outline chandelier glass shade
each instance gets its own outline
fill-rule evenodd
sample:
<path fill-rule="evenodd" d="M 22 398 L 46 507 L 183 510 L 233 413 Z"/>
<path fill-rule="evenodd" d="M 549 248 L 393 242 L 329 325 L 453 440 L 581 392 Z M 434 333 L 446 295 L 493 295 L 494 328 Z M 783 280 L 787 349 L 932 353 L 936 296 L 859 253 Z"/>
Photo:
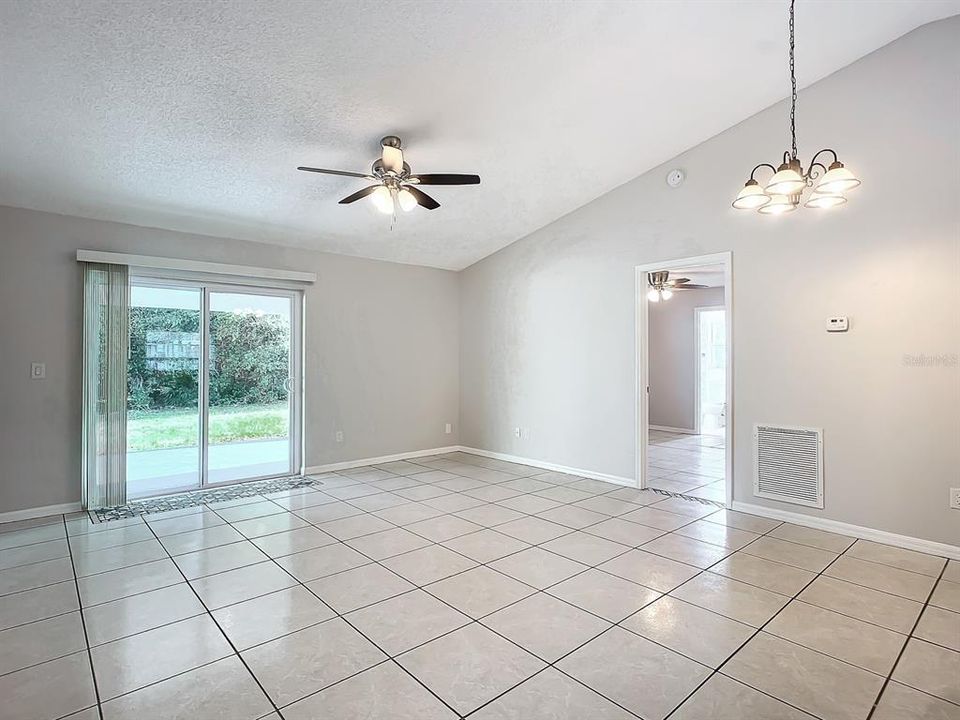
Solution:
<path fill-rule="evenodd" d="M 807 190 L 812 188 L 812 192 L 803 207 L 818 209 L 827 209 L 847 203 L 844 193 L 860 185 L 860 181 L 839 160 L 836 152 L 829 148 L 821 150 L 814 154 L 808 167 L 804 169 L 797 152 L 796 128 L 795 118 L 797 97 L 795 63 L 794 0 L 791 0 L 789 18 L 789 62 L 792 91 L 790 116 L 791 150 L 785 151 L 778 167 L 768 163 L 762 163 L 753 168 L 749 178 L 732 203 L 733 207 L 740 210 L 755 210 L 764 215 L 777 215 L 792 212 L 803 202 L 803 196 Z M 769 170 L 772 174 L 763 186 L 756 176 L 761 169 Z M 829 166 L 824 165 L 819 159 L 826 154 L 833 157 Z"/>

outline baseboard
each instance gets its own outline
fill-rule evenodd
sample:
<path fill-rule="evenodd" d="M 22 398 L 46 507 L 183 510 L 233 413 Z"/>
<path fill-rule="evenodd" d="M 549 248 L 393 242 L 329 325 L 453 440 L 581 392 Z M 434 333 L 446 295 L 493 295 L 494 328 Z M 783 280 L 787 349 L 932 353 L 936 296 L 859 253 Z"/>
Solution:
<path fill-rule="evenodd" d="M 628 487 L 637 487 L 636 481 L 632 478 L 623 477 L 555 464 L 520 456 L 495 452 L 464 446 L 459 446 L 458 450 L 463 452 L 493 459 L 501 460 L 579 476 L 585 478 L 594 479 Z"/>
<path fill-rule="evenodd" d="M 428 456 L 460 451 L 460 446 L 447 446 L 445 447 L 435 448 L 360 459 L 307 467 L 304 470 L 304 474 L 308 475 L 347 469 Z"/>
<path fill-rule="evenodd" d="M 697 431 L 693 429 L 672 427 L 668 426 L 656 425 L 648 425 L 649 430 L 654 430 L 673 433 L 697 435 Z"/>
<path fill-rule="evenodd" d="M 4 523 L 37 518 L 54 515 L 67 514 L 81 511 L 82 507 L 79 502 L 75 502 L 31 508 L 28 508 L 20 510 L 0 513 L 0 523 Z"/>
<path fill-rule="evenodd" d="M 790 522 L 795 524 L 863 539 L 925 553 L 960 560 L 960 546 L 926 540 L 824 518 L 747 503 L 734 500 L 732 510 Z"/>

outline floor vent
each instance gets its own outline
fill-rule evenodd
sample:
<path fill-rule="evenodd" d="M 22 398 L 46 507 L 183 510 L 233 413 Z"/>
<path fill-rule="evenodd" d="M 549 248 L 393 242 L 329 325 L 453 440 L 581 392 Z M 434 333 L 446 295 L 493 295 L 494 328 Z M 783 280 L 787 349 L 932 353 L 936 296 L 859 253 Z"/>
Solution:
<path fill-rule="evenodd" d="M 822 429 L 765 425 L 755 425 L 755 446 L 756 472 L 754 480 L 754 494 L 759 497 L 823 509 L 822 446 Z"/>

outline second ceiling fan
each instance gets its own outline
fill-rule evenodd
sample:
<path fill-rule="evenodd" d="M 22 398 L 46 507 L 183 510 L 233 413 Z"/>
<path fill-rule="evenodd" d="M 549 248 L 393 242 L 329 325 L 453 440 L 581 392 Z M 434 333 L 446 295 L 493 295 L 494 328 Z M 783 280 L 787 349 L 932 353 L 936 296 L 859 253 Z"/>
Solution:
<path fill-rule="evenodd" d="M 349 204 L 369 196 L 377 209 L 386 214 L 395 214 L 397 207 L 408 212 L 418 205 L 429 210 L 437 209 L 441 204 L 418 188 L 424 185 L 475 185 L 480 183 L 480 176 L 473 174 L 434 173 L 430 174 L 413 174 L 410 167 L 404 160 L 400 137 L 390 135 L 381 139 L 381 157 L 374 162 L 370 173 L 365 173 L 300 166 L 298 170 L 318 173 L 361 178 L 374 183 L 340 200 L 339 204 Z"/>
<path fill-rule="evenodd" d="M 669 271 L 656 271 L 648 273 L 648 284 L 650 288 L 647 297 L 650 302 L 658 302 L 661 300 L 667 300 L 672 296 L 674 290 L 702 289 L 710 286 L 691 283 L 689 278 L 681 278 L 669 279 Z"/>

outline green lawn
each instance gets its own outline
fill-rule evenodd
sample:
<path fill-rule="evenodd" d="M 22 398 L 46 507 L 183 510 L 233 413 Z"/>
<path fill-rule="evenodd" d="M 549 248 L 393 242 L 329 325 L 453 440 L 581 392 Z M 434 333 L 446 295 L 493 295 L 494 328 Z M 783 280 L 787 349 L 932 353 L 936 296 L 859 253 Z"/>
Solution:
<path fill-rule="evenodd" d="M 169 448 L 197 446 L 199 435 L 199 413 L 194 408 L 158 411 L 129 411 L 127 425 L 127 447 L 129 452 Z M 286 403 L 266 405 L 248 405 L 210 408 L 210 444 L 218 444 L 245 440 L 281 438 L 288 435 L 288 409 Z"/>

